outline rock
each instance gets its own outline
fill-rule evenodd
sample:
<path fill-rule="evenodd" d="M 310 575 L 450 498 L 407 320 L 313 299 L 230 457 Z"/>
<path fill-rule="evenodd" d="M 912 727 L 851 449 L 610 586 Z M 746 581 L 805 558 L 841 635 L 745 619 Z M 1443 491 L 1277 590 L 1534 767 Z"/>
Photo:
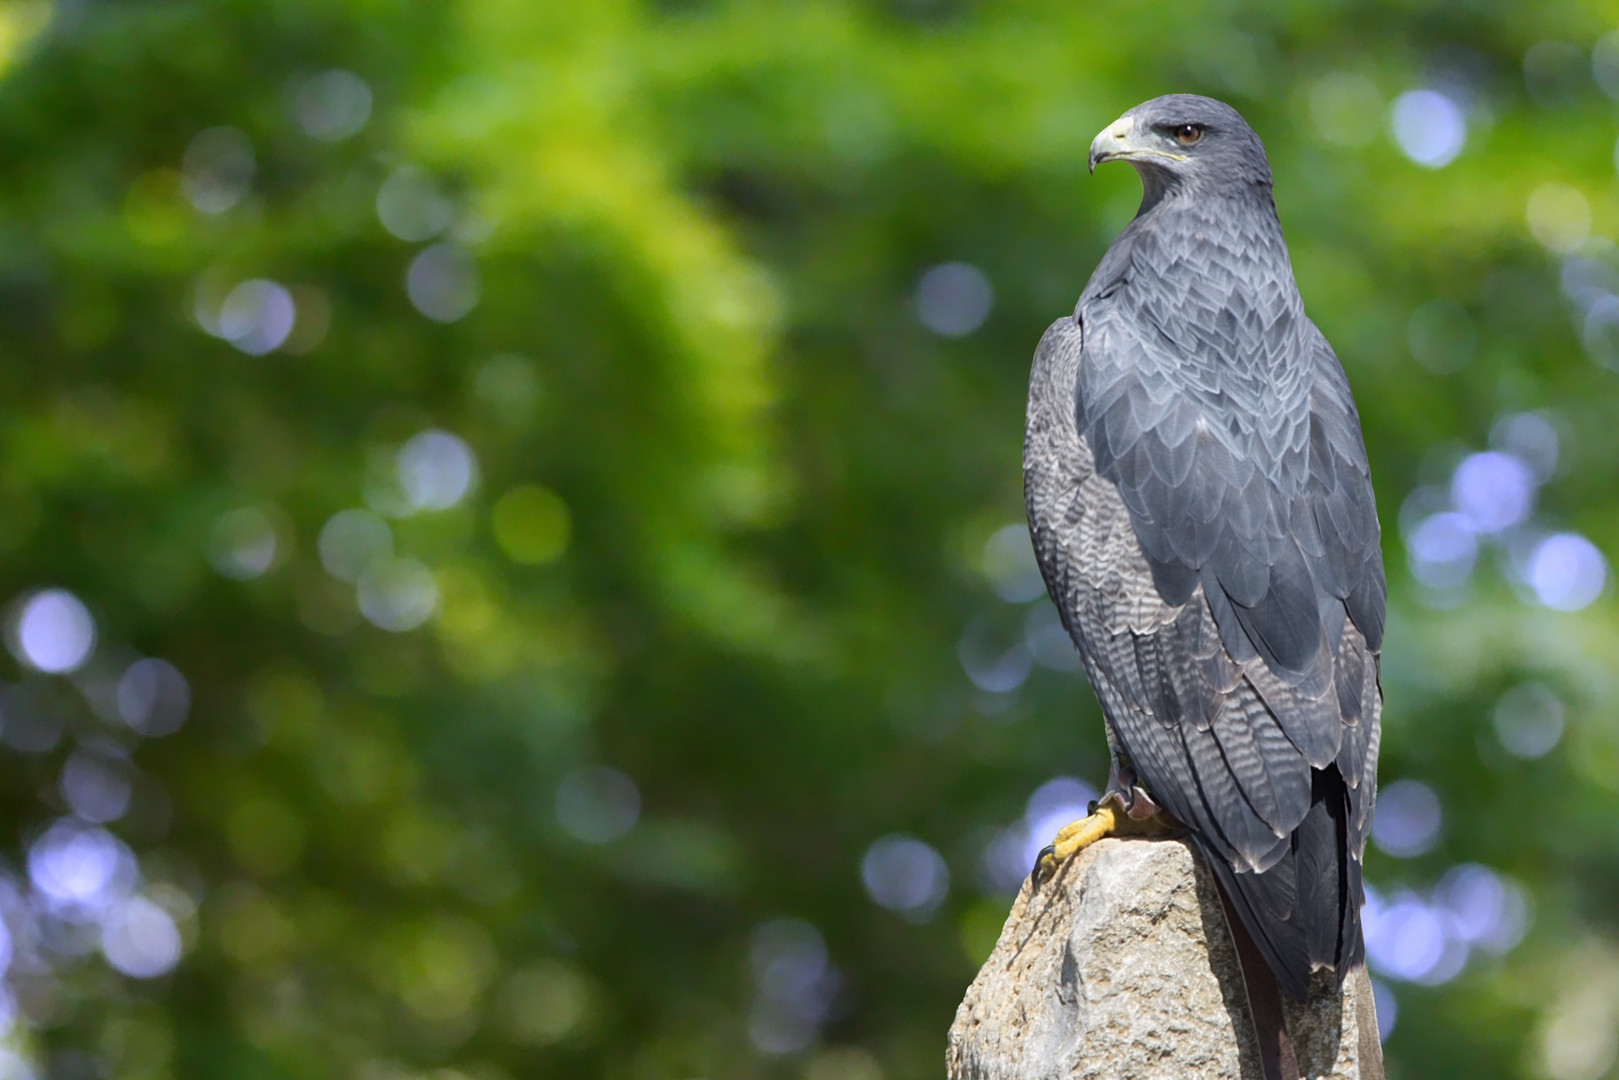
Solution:
<path fill-rule="evenodd" d="M 1034 894 L 1026 881 L 992 953 L 967 992 L 950 1032 L 947 1060 L 951 1080 L 1134 1080 L 1200 1078 L 1263 1079 L 1239 963 L 1215 883 L 1206 867 L 1181 840 L 1107 839 L 1089 847 Z M 1368 1057 L 1367 1078 L 1383 1076 L 1368 981 L 1361 972 L 1337 992 L 1326 974 L 1320 974 L 1310 1004 L 1284 1003 L 1302 1077 L 1359 1079 L 1362 1046 Z M 1359 1039 L 1362 1023 L 1368 1027 L 1368 1042 Z"/>

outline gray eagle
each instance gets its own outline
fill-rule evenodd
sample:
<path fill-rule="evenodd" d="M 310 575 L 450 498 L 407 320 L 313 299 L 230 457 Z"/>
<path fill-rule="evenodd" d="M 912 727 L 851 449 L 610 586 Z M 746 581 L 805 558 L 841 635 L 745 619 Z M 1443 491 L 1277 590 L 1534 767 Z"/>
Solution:
<path fill-rule="evenodd" d="M 1349 385 L 1334 351 L 1304 312 L 1273 200 L 1271 172 L 1259 137 L 1233 108 L 1208 98 L 1175 94 L 1140 104 L 1105 129 L 1090 146 L 1090 165 L 1121 159 L 1136 167 L 1145 190 L 1139 211 L 1100 260 L 1073 312 L 1046 330 L 1033 360 L 1024 451 L 1025 499 L 1034 547 L 1045 582 L 1102 706 L 1112 763 L 1107 791 L 1091 817 L 1061 830 L 1036 877 L 1094 838 L 1172 816 L 1206 858 L 1225 899 L 1280 985 L 1298 1000 L 1307 997 L 1313 971 L 1332 967 L 1339 983 L 1362 961 L 1362 861 L 1374 799 L 1381 698 L 1378 673 L 1387 594 L 1367 458 Z"/>

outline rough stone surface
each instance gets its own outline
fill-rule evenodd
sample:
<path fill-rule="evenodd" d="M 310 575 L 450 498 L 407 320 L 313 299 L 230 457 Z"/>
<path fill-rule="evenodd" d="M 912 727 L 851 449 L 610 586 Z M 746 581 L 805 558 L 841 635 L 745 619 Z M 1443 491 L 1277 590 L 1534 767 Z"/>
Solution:
<path fill-rule="evenodd" d="M 1025 883 L 992 954 L 967 992 L 950 1032 L 947 1061 L 951 1080 L 1149 1080 L 1153 1078 L 1262 1078 L 1240 967 L 1214 882 L 1207 869 L 1180 840 L 1107 839 L 1087 848 L 1035 894 Z M 1339 995 L 1323 973 L 1308 1005 L 1285 1003 L 1302 1077 L 1360 1079 L 1357 1014 L 1375 1029 L 1366 980 L 1351 978 Z M 1367 1076 L 1382 1076 L 1374 1065 Z"/>

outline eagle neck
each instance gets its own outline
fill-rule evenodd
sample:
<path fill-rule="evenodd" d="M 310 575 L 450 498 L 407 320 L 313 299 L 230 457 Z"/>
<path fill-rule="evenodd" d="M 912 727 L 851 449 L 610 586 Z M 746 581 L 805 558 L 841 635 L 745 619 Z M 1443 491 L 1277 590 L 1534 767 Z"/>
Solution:
<path fill-rule="evenodd" d="M 1236 291 L 1242 283 L 1265 283 L 1263 294 L 1243 297 L 1246 303 L 1269 307 L 1274 314 L 1302 315 L 1302 306 L 1269 183 L 1252 182 L 1211 192 L 1190 186 L 1165 190 L 1156 200 L 1146 199 L 1128 229 L 1133 236 L 1132 257 L 1130 276 L 1137 281 L 1159 277 L 1172 293 L 1179 293 L 1189 282 L 1169 279 L 1199 279 L 1212 291 Z"/>

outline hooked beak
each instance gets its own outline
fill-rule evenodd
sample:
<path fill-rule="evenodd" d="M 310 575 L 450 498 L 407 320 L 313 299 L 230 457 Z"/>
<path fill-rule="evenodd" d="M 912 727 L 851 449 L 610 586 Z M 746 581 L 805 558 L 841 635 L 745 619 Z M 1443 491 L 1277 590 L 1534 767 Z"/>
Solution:
<path fill-rule="evenodd" d="M 1152 134 L 1138 129 L 1132 116 L 1126 115 L 1116 120 L 1095 137 L 1090 147 L 1088 162 L 1090 171 L 1094 173 L 1095 166 L 1108 161 L 1136 159 L 1155 156 L 1177 161 L 1186 161 L 1186 155 L 1173 153 L 1147 143 Z"/>

